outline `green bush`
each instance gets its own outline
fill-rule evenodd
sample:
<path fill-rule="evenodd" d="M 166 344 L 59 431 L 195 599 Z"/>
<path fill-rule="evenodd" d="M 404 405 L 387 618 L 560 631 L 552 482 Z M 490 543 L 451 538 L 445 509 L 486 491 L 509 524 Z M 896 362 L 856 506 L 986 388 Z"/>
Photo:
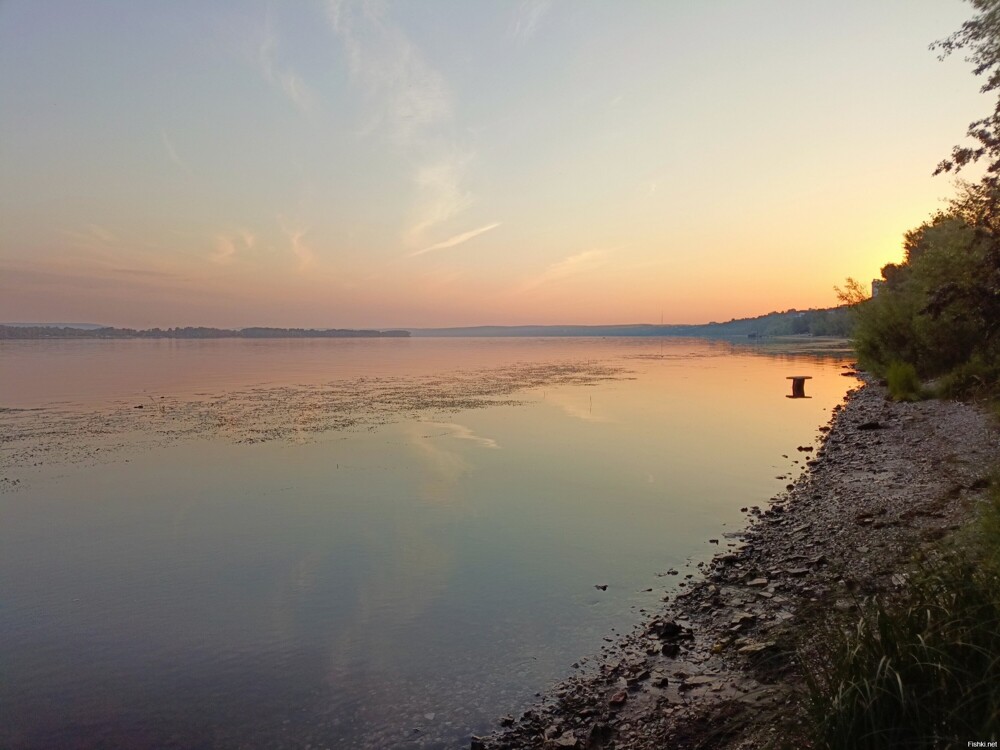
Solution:
<path fill-rule="evenodd" d="M 921 358 L 920 344 L 913 324 L 918 311 L 918 301 L 909 295 L 884 293 L 857 306 L 853 342 L 861 366 L 867 370 L 884 376 L 890 363 L 894 361 L 905 361 L 914 362 Z"/>
<path fill-rule="evenodd" d="M 924 397 L 924 391 L 916 370 L 913 365 L 905 362 L 893 362 L 886 370 L 886 377 L 887 385 L 891 398 L 896 401 L 918 401 Z"/>
<path fill-rule="evenodd" d="M 1000 227 L 977 222 L 979 204 L 988 199 L 982 192 L 971 191 L 954 202 L 950 213 L 942 213 L 905 236 L 905 259 L 902 264 L 890 264 L 883 268 L 884 282 L 877 296 L 853 305 L 855 320 L 853 339 L 861 367 L 887 378 L 889 370 L 896 362 L 910 363 L 920 378 L 943 377 L 948 395 L 961 396 L 998 390 L 996 374 L 1000 371 Z"/>
<path fill-rule="evenodd" d="M 984 356 L 977 354 L 968 361 L 953 369 L 940 380 L 939 391 L 944 397 L 983 396 L 989 396 L 994 393 L 1000 380 L 1000 363 L 987 361 Z"/>

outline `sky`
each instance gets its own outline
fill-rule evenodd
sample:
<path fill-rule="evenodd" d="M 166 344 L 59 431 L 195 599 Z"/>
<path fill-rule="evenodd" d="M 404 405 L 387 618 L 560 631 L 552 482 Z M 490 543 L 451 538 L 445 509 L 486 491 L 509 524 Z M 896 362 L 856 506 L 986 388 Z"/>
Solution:
<path fill-rule="evenodd" d="M 214 326 L 374 327 L 547 324 L 694 323 L 837 304 L 833 286 L 850 276 L 867 282 L 901 255 L 901 235 L 942 206 L 954 187 L 932 170 L 962 138 L 968 123 L 993 109 L 961 54 L 942 61 L 927 46 L 957 29 L 972 12 L 961 0 L 620 0 L 415 0 L 395 2 L 220 0 L 0 0 L 0 321 L 89 322 L 131 327 Z"/>

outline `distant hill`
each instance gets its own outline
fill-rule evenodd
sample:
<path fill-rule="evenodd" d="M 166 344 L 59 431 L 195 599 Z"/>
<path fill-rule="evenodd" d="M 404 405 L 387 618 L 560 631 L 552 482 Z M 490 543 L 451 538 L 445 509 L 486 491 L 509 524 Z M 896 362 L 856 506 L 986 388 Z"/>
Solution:
<path fill-rule="evenodd" d="M 704 337 L 740 337 L 757 338 L 792 335 L 805 335 L 846 337 L 850 334 L 851 320 L 847 307 L 802 310 L 791 310 L 770 313 L 757 317 L 690 325 L 670 324 L 666 325 L 636 324 L 603 326 L 599 325 L 540 325 L 518 326 L 485 326 L 438 328 L 406 328 L 415 337 L 574 337 L 581 336 L 654 337 L 659 336 Z"/>
<path fill-rule="evenodd" d="M 657 337 L 662 336 L 716 338 L 763 338 L 776 336 L 803 335 L 845 337 L 850 335 L 852 319 L 847 307 L 772 312 L 761 316 L 705 324 L 675 325 L 632 324 L 628 325 L 559 325 L 491 326 L 392 329 L 388 330 L 317 329 L 253 327 L 233 330 L 206 327 L 158 328 L 141 330 L 98 326 L 91 324 L 0 324 L 0 339 L 40 339 L 44 338 L 107 339 L 145 338 L 149 339 L 290 338 L 443 337 Z"/>

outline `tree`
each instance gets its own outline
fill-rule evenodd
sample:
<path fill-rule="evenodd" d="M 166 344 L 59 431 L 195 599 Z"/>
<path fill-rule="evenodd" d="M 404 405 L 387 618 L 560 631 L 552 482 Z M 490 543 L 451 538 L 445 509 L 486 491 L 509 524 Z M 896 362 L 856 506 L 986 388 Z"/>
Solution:
<path fill-rule="evenodd" d="M 855 319 L 854 342 L 862 366 L 884 375 L 900 364 L 912 367 L 920 376 L 939 378 L 942 394 L 1000 393 L 1000 0 L 968 0 L 977 13 L 946 39 L 931 46 L 945 57 L 959 50 L 966 51 L 975 75 L 986 77 L 980 91 L 997 96 L 992 114 L 969 125 L 967 133 L 974 144 L 954 147 L 950 158 L 941 162 L 934 173 L 957 172 L 980 160 L 986 165 L 985 176 L 977 182 L 957 181 L 957 193 L 945 210 L 939 211 L 923 224 L 905 234 L 903 263 L 889 263 L 882 270 L 884 281 L 876 298 L 858 305 L 858 284 L 850 280 L 845 290 L 836 289 L 843 302 L 850 304 Z"/>
<path fill-rule="evenodd" d="M 852 277 L 848 277 L 843 288 L 834 285 L 834 290 L 838 299 L 843 305 L 854 306 L 868 299 L 869 295 L 864 285 Z"/>
<path fill-rule="evenodd" d="M 931 45 L 931 49 L 939 51 L 941 60 L 960 49 L 969 53 L 967 59 L 974 65 L 973 73 L 978 76 L 985 76 L 985 81 L 981 88 L 982 93 L 1000 92 L 1000 0 L 968 0 L 977 11 L 976 15 L 950 36 Z M 982 159 L 989 161 L 982 183 L 990 188 L 990 197 L 995 201 L 997 189 L 1000 185 L 1000 94 L 991 115 L 969 124 L 967 134 L 976 144 L 972 147 L 954 146 L 951 157 L 940 162 L 934 174 L 959 171 L 966 166 Z"/>
<path fill-rule="evenodd" d="M 968 192 L 955 198 L 948 213 L 941 213 L 906 235 L 907 256 L 901 264 L 888 264 L 882 271 L 885 283 L 877 297 L 856 308 L 855 345 L 862 365 L 882 374 L 894 363 L 910 363 L 922 377 L 951 376 L 953 391 L 960 391 L 959 380 L 995 381 L 1000 369 L 1000 238 L 986 225 L 969 223 L 965 217 L 977 217 L 976 192 L 969 198 Z"/>

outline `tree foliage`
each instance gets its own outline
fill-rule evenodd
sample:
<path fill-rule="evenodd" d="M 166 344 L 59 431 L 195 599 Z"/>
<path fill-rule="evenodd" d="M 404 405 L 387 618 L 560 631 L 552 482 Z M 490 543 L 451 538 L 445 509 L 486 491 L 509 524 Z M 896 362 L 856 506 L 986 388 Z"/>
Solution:
<path fill-rule="evenodd" d="M 941 377 L 944 391 L 957 394 L 983 390 L 1000 393 L 1000 365 L 1000 0 L 968 0 L 977 12 L 953 35 L 931 46 L 944 57 L 964 50 L 976 76 L 984 76 L 983 93 L 997 93 L 993 113 L 970 124 L 967 133 L 974 145 L 954 147 L 950 158 L 940 162 L 935 173 L 956 172 L 975 162 L 985 161 L 985 176 L 977 183 L 958 181 L 957 194 L 946 208 L 904 235 L 902 264 L 889 263 L 882 270 L 883 282 L 878 296 L 854 305 L 856 313 L 855 343 L 862 366 L 884 375 L 902 365 L 912 366 L 921 377 Z"/>
<path fill-rule="evenodd" d="M 841 304 L 849 306 L 854 306 L 868 299 L 869 295 L 863 284 L 852 277 L 848 277 L 843 288 L 834 285 L 834 290 L 837 297 Z"/>
<path fill-rule="evenodd" d="M 881 270 L 884 282 L 878 296 L 857 306 L 855 345 L 863 366 L 884 375 L 897 362 L 912 365 L 922 377 L 944 376 L 951 391 L 960 392 L 994 384 L 1000 369 L 1000 227 L 986 207 L 999 203 L 994 195 L 986 191 L 983 185 L 963 185 L 949 207 L 904 236 L 905 259 L 901 264 L 889 264 Z"/>
<path fill-rule="evenodd" d="M 976 75 L 986 77 L 981 89 L 983 93 L 1000 92 L 1000 0 L 968 0 L 977 12 L 972 19 L 965 22 L 960 29 L 945 39 L 932 44 L 930 48 L 939 51 L 941 59 L 958 51 L 965 51 Z M 940 162 L 934 174 L 957 171 L 984 158 L 987 162 L 984 183 L 995 191 L 1000 184 L 1000 95 L 998 95 L 993 112 L 985 117 L 969 124 L 966 135 L 974 142 L 972 146 L 955 146 L 950 157 Z"/>

